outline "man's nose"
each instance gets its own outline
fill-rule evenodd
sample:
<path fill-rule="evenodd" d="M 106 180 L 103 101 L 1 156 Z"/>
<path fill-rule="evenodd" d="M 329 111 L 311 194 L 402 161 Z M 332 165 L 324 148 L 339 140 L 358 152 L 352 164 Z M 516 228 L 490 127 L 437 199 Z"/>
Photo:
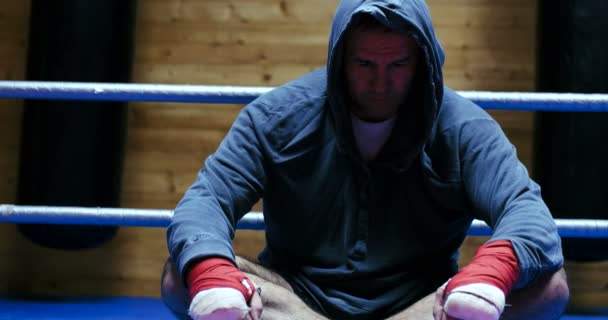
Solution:
<path fill-rule="evenodd" d="M 385 93 L 389 84 L 388 73 L 386 69 L 381 67 L 378 67 L 375 72 L 374 78 L 373 87 L 375 93 L 380 94 Z"/>

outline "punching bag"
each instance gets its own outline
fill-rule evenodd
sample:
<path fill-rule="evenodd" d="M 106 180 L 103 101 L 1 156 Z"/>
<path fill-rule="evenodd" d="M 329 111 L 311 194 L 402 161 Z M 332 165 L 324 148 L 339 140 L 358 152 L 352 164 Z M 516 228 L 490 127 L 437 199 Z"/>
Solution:
<path fill-rule="evenodd" d="M 126 132 L 126 104 L 122 102 L 73 101 L 64 100 L 27 100 L 24 105 L 23 125 L 17 203 L 25 205 L 115 207 L 120 205 L 121 176 Z M 136 2 L 131 0 L 61 0 L 57 1 L 31 0 L 30 30 L 26 79 L 34 81 L 119 82 L 129 82 L 132 62 Z M 117 227 L 68 225 L 22 224 L 17 227 L 29 239 L 43 246 L 62 249 L 78 249 L 95 247 L 112 238 L 117 233 Z"/>
<path fill-rule="evenodd" d="M 541 186 L 543 196 L 554 217 L 578 219 L 608 219 L 608 189 L 605 184 L 608 179 L 608 113 L 540 112 L 536 117 L 535 161 L 534 170 L 537 180 Z M 549 92 L 608 93 L 608 1 L 600 0 L 539 0 L 539 18 L 538 91 Z M 608 259 L 608 239 L 585 239 L 570 238 L 562 240 L 565 258 L 582 262 Z"/>

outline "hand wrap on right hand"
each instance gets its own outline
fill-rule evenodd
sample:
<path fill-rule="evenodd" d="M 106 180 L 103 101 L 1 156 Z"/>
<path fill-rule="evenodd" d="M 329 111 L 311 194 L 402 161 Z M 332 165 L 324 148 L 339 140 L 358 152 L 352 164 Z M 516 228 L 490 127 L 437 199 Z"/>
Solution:
<path fill-rule="evenodd" d="M 189 315 L 195 320 L 233 319 L 238 320 L 243 319 L 249 311 L 248 304 L 255 291 L 255 285 L 235 266 L 229 260 L 221 258 L 210 258 L 202 261 L 195 265 L 188 273 L 187 279 L 190 296 L 192 299 L 189 309 Z"/>

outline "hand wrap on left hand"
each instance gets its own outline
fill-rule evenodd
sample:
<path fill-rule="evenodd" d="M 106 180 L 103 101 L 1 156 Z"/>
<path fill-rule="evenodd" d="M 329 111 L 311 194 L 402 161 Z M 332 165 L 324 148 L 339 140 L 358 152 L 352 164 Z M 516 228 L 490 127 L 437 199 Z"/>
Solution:
<path fill-rule="evenodd" d="M 498 320 L 504 310 L 506 298 L 519 276 L 519 264 L 511 243 L 505 240 L 499 240 L 484 245 L 480 247 L 472 261 L 449 281 L 444 292 L 444 310 L 450 317 L 471 320 Z"/>

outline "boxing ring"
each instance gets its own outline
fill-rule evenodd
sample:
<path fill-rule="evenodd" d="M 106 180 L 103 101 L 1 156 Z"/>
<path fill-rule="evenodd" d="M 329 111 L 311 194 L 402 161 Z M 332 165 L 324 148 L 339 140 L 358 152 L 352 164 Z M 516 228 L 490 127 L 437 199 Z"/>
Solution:
<path fill-rule="evenodd" d="M 269 87 L 246 87 L 189 85 L 134 84 L 13 81 L 0 81 L 0 99 L 43 99 L 142 102 L 159 102 L 245 104 L 250 102 L 260 95 L 273 89 Z M 158 298 L 123 297 L 80 297 L 25 299 L 0 297 L 0 319 L 175 319 Z M 146 227 L 167 227 L 173 215 L 173 210 L 152 209 L 31 206 L 8 204 L 0 204 L 0 223 L 28 223 Z M 608 112 L 608 94 L 566 94 L 544 93 L 460 91 L 461 95 L 472 100 L 485 109 L 502 110 L 583 112 Z M 608 220 L 556 219 L 560 237 L 608 238 Z M 264 230 L 264 221 L 262 212 L 249 212 L 238 223 L 238 229 Z M 484 222 L 475 220 L 469 231 L 470 236 L 490 235 L 491 231 Z M 568 315 L 561 318 L 566 320 L 608 319 L 608 309 L 597 315 Z"/>

